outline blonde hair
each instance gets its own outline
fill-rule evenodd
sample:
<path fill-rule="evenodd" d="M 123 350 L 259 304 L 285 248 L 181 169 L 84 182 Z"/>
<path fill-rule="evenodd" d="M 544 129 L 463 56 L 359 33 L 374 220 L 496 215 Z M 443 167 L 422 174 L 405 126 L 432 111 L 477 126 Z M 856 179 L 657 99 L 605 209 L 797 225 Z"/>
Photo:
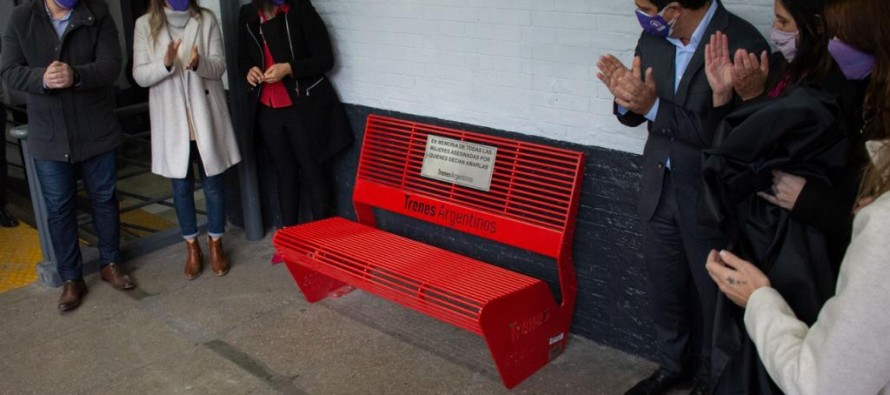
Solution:
<path fill-rule="evenodd" d="M 860 198 L 868 198 L 866 197 L 876 198 L 890 191 L 890 180 L 887 178 L 890 177 L 890 142 L 885 140 L 880 145 L 877 152 L 865 171 L 863 182 L 860 192 Z"/>
<path fill-rule="evenodd" d="M 149 17 L 149 24 L 152 41 L 156 46 L 158 36 L 161 30 L 166 24 L 166 18 L 164 10 L 166 6 L 166 0 L 150 0 L 148 11 L 146 13 Z M 195 16 L 200 17 L 205 8 L 201 7 L 197 4 L 197 0 L 190 0 L 189 5 L 189 11 Z"/>

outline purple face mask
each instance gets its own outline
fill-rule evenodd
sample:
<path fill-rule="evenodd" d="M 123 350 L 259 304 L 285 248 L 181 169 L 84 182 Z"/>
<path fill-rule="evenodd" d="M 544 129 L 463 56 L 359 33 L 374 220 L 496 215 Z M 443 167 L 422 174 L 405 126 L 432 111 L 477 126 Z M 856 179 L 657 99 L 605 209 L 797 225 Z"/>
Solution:
<path fill-rule="evenodd" d="M 673 30 L 673 24 L 677 21 L 668 22 L 662 15 L 667 8 L 665 8 L 659 13 L 653 16 L 651 16 L 640 10 L 636 10 L 636 16 L 641 26 L 645 32 L 656 37 L 662 38 L 666 38 L 670 36 Z"/>
<path fill-rule="evenodd" d="M 176 11 L 181 11 L 179 12 L 185 11 L 189 9 L 190 1 L 191 0 L 166 0 L 170 8 Z"/>
<path fill-rule="evenodd" d="M 80 0 L 55 0 L 56 4 L 64 8 L 69 10 L 73 9 L 78 5 L 79 1 Z"/>
<path fill-rule="evenodd" d="M 798 32 L 786 32 L 773 28 L 770 37 L 770 42 L 777 47 L 787 61 L 790 62 L 795 58 L 798 50 L 797 45 Z"/>
<path fill-rule="evenodd" d="M 875 67 L 875 56 L 865 53 L 837 39 L 830 40 L 828 50 L 848 80 L 862 80 L 869 76 Z"/>

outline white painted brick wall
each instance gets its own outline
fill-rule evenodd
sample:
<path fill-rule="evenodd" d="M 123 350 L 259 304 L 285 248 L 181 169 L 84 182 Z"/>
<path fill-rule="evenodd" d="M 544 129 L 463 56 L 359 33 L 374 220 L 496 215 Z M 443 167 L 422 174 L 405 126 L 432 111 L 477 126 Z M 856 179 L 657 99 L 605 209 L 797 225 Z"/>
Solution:
<path fill-rule="evenodd" d="M 467 123 L 641 154 L 645 138 L 644 128 L 631 129 L 620 125 L 611 114 L 612 97 L 596 78 L 596 60 L 605 53 L 612 53 L 629 63 L 640 32 L 632 0 L 314 0 L 314 4 L 328 24 L 337 53 L 337 65 L 332 76 L 344 102 Z M 772 0 L 724 0 L 728 9 L 749 20 L 766 34 L 772 19 Z"/>

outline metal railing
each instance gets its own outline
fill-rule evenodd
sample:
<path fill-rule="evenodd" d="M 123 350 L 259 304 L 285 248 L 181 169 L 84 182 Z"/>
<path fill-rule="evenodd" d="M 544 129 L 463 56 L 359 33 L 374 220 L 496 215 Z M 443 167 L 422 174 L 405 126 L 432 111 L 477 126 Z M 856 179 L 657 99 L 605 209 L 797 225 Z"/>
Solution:
<path fill-rule="evenodd" d="M 37 265 L 38 279 L 42 284 L 53 287 L 61 286 L 62 281 L 56 269 L 56 258 L 51 246 L 51 237 L 48 230 L 46 207 L 41 186 L 36 175 L 34 158 L 30 155 L 28 147 L 28 125 L 17 125 L 10 129 L 9 134 L 21 148 L 23 166 L 15 165 L 24 168 L 34 213 L 34 222 L 38 232 L 44 260 Z M 121 220 L 121 252 L 124 260 L 181 241 L 180 233 L 177 226 L 165 229 L 160 229 L 129 221 Z M 150 152 L 150 132 L 124 134 L 124 147 L 145 147 L 146 157 L 118 155 L 119 162 L 123 165 L 119 169 L 118 182 L 137 177 L 150 177 L 147 182 L 165 186 L 171 183 L 165 178 L 151 174 L 150 156 L 146 153 Z M 81 239 L 87 242 L 82 248 L 85 275 L 98 270 L 98 263 L 97 239 L 91 228 L 92 218 L 88 210 L 79 210 L 77 220 Z M 121 214 L 141 210 L 153 205 L 158 205 L 170 208 L 174 208 L 172 191 L 155 196 L 125 189 L 119 186 L 117 192 L 120 197 L 132 202 L 120 208 Z M 115 109 L 118 119 L 124 119 L 146 113 L 148 109 L 147 102 Z M 198 215 L 206 216 L 206 212 L 199 210 Z M 78 191 L 83 187 L 82 182 L 78 182 Z M 196 190 L 200 189 L 199 181 L 196 185 Z"/>

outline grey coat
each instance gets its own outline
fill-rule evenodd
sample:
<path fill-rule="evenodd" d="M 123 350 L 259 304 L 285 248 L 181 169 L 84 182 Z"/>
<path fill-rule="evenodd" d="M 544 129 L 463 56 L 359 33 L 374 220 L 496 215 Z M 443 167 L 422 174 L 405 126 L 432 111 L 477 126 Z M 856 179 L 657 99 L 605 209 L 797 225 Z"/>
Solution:
<path fill-rule="evenodd" d="M 28 139 L 30 152 L 36 159 L 75 162 L 82 161 L 117 148 L 122 142 L 121 128 L 114 114 L 113 85 L 121 70 L 121 54 L 117 30 L 104 0 L 82 0 L 73 11 L 69 26 L 60 41 L 47 14 L 43 0 L 33 0 L 16 7 L 13 11 L 3 36 L 2 53 L 0 57 L 0 75 L 9 88 L 27 93 L 28 99 L 29 131 Z M 67 89 L 52 90 L 43 88 L 43 76 L 47 66 L 56 60 L 69 64 L 79 75 L 79 83 Z"/>

